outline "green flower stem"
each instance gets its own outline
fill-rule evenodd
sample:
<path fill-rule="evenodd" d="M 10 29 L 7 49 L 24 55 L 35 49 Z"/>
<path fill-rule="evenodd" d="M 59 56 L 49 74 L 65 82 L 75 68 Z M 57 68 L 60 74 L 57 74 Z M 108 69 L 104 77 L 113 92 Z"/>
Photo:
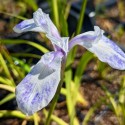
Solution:
<path fill-rule="evenodd" d="M 59 29 L 59 20 L 58 7 L 58 0 L 52 0 L 52 4 L 51 2 L 52 6 L 53 15 L 54 19 L 53 17 L 54 22 L 58 29 Z"/>
<path fill-rule="evenodd" d="M 62 62 L 61 75 L 61 80 L 59 84 L 55 95 L 52 101 L 48 115 L 46 121 L 45 125 L 50 125 L 50 122 L 52 114 L 54 110 L 59 96 L 63 82 L 64 74 L 65 67 L 66 61 L 65 56 Z"/>
<path fill-rule="evenodd" d="M 81 31 L 84 18 L 86 6 L 87 4 L 87 0 L 83 0 L 81 9 L 80 16 L 78 22 L 76 31 L 76 35 L 78 35 Z"/>

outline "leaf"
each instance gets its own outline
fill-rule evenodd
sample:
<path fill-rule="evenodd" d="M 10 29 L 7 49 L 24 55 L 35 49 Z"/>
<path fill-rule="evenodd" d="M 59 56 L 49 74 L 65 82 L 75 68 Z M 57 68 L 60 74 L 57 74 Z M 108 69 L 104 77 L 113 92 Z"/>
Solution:
<path fill-rule="evenodd" d="M 90 53 L 92 52 L 86 51 L 81 58 L 78 66 L 75 73 L 74 80 L 76 85 L 79 84 L 80 81 L 84 71 L 85 71 L 87 65 L 90 60 L 94 58 L 94 54 Z"/>
<path fill-rule="evenodd" d="M 2 43 L 7 44 L 27 44 L 32 46 L 36 48 L 42 52 L 45 53 L 49 51 L 44 47 L 39 44 L 37 44 L 37 43 L 26 40 L 22 40 L 16 39 L 17 40 L 11 39 L 12 40 L 8 39 L 2 39 L 2 41 L 1 39 Z"/>
<path fill-rule="evenodd" d="M 0 105 L 2 105 L 7 102 L 14 98 L 15 96 L 15 94 L 13 93 L 11 93 L 6 96 L 1 100 L 0 101 Z"/>

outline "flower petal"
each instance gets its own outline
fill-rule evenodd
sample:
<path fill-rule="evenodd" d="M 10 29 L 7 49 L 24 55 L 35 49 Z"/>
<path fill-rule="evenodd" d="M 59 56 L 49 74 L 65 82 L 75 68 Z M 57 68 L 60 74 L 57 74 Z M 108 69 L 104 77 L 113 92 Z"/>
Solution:
<path fill-rule="evenodd" d="M 18 105 L 19 109 L 23 112 L 28 115 L 31 115 L 41 109 L 48 105 L 48 104 L 52 99 L 56 91 L 58 85 L 60 81 L 60 75 L 62 56 L 63 56 L 61 53 L 57 52 L 52 52 L 44 55 L 40 61 L 35 65 L 31 71 L 20 83 L 16 88 L 16 98 Z"/>
<path fill-rule="evenodd" d="M 104 31 L 99 28 L 98 26 L 94 26 L 95 31 L 90 31 L 83 33 L 79 35 L 78 35 L 72 39 L 71 40 L 69 43 L 69 50 L 73 48 L 75 45 L 81 45 L 87 48 L 92 47 L 92 44 L 98 42 L 98 41 L 102 36 L 104 32 Z"/>
<path fill-rule="evenodd" d="M 65 53 L 66 55 L 68 51 L 68 47 L 69 37 L 66 37 L 56 38 L 52 36 L 47 34 L 47 36 L 46 34 L 47 38 L 49 38 L 51 40 L 52 44 L 58 46 L 56 48 L 58 47 L 62 49 Z M 58 50 L 59 49 L 57 49 L 57 50 Z"/>
<path fill-rule="evenodd" d="M 39 8 L 36 12 L 33 13 L 33 17 L 35 22 L 37 26 L 42 27 L 42 30 L 43 28 L 45 33 L 57 38 L 61 38 L 60 37 L 59 33 L 56 27 L 53 23 L 49 17 L 49 15 L 44 13 L 42 10 L 42 9 Z"/>
<path fill-rule="evenodd" d="M 20 33 L 29 31 L 42 32 L 43 32 L 43 29 L 40 27 L 39 27 L 35 24 L 33 19 L 27 19 L 29 20 L 25 20 L 15 26 L 13 29 L 15 32 Z"/>
<path fill-rule="evenodd" d="M 100 29 L 100 28 L 96 26 L 95 28 L 94 26 L 95 30 L 95 31 L 92 32 L 92 31 L 81 34 L 72 39 L 70 43 L 69 44 L 69 49 L 70 49 L 75 45 L 77 44 L 82 46 L 84 47 L 96 55 L 102 62 L 106 62 L 107 63 L 112 67 L 116 69 L 124 70 L 125 68 L 125 53 L 112 41 L 103 35 L 103 33 L 104 31 Z"/>
<path fill-rule="evenodd" d="M 66 51 L 68 51 L 68 42 L 66 38 L 61 39 L 63 38 L 61 38 L 59 33 L 56 27 L 53 23 L 49 17 L 49 15 L 44 13 L 42 10 L 42 9 L 39 8 L 36 12 L 33 13 L 33 19 L 25 20 L 18 24 L 13 28 L 15 32 L 20 33 L 30 31 L 42 32 L 46 34 L 46 35 L 50 37 L 47 38 L 51 38 L 51 39 L 50 39 L 53 45 L 55 50 L 59 50 L 64 49 L 64 53 Z M 64 43 L 60 43 L 60 42 L 64 42 L 65 46 L 64 44 L 63 47 L 63 49 L 61 45 L 60 47 L 59 45 L 61 44 L 62 45 Z M 54 40 L 52 41 L 52 37 Z M 64 46 L 66 47 L 65 49 Z"/>
<path fill-rule="evenodd" d="M 107 38 L 108 37 L 103 36 L 99 41 L 97 44 L 92 44 L 94 45 L 90 48 L 87 49 L 92 52 L 103 62 L 104 62 L 108 63 L 111 67 L 116 69 L 123 70 L 125 69 L 125 54 L 114 42 Z"/>

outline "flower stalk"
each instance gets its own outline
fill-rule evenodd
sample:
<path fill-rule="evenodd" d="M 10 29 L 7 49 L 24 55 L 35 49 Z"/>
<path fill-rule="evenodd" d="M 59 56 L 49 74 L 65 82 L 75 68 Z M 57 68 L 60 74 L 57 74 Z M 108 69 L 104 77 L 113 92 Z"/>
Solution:
<path fill-rule="evenodd" d="M 45 125 L 50 125 L 51 117 L 56 105 L 60 92 L 62 87 L 64 76 L 65 67 L 66 63 L 66 58 L 64 57 L 62 61 L 61 74 L 61 81 L 60 81 L 55 95 L 52 101 L 49 111 L 46 121 Z"/>

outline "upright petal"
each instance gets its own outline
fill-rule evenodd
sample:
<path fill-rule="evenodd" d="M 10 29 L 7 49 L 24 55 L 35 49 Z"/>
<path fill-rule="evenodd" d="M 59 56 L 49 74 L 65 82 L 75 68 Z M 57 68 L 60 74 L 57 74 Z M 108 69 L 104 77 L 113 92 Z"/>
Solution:
<path fill-rule="evenodd" d="M 49 15 L 44 13 L 42 10 L 42 9 L 39 8 L 36 12 L 33 13 L 33 18 L 37 26 L 42 27 L 43 30 L 44 28 L 45 33 L 50 35 L 56 38 L 60 38 L 60 35 L 56 27 L 53 23 L 49 17 Z"/>
<path fill-rule="evenodd" d="M 31 115 L 36 112 L 48 105 L 48 104 L 52 99 L 55 94 L 57 87 L 60 81 L 60 77 L 61 67 L 62 56 L 61 52 L 52 52 L 44 55 L 40 61 L 35 65 L 31 71 L 19 84 L 16 88 L 16 98 L 18 105 L 19 109 L 23 111 L 22 112 L 28 115 Z"/>
<path fill-rule="evenodd" d="M 35 24 L 33 19 L 27 19 L 29 20 L 25 20 L 15 26 L 13 29 L 15 32 L 20 33 L 29 31 L 42 32 L 43 32 L 43 29 Z"/>
<path fill-rule="evenodd" d="M 96 31 L 92 31 L 81 34 L 72 39 L 70 43 L 69 44 L 69 49 L 71 49 L 74 45 L 78 44 L 84 47 L 96 55 L 102 62 L 106 62 L 107 63 L 112 67 L 116 69 L 124 70 L 125 68 L 125 53 L 112 41 L 103 35 L 103 30 L 102 30 L 98 27 L 96 25 L 95 30 Z"/>
<path fill-rule="evenodd" d="M 33 19 L 25 20 L 18 24 L 13 28 L 15 32 L 20 33 L 30 31 L 42 32 L 46 34 L 47 36 L 51 41 L 53 45 L 55 50 L 58 51 L 59 49 L 59 52 L 62 48 L 64 51 L 65 52 L 69 51 L 68 50 L 68 38 L 61 38 L 59 33 L 56 27 L 51 20 L 48 14 L 46 14 L 42 11 L 43 10 L 39 8 L 36 12 L 33 13 Z M 65 43 L 60 43 L 60 42 L 64 42 Z M 52 40 L 53 39 L 55 40 Z"/>

